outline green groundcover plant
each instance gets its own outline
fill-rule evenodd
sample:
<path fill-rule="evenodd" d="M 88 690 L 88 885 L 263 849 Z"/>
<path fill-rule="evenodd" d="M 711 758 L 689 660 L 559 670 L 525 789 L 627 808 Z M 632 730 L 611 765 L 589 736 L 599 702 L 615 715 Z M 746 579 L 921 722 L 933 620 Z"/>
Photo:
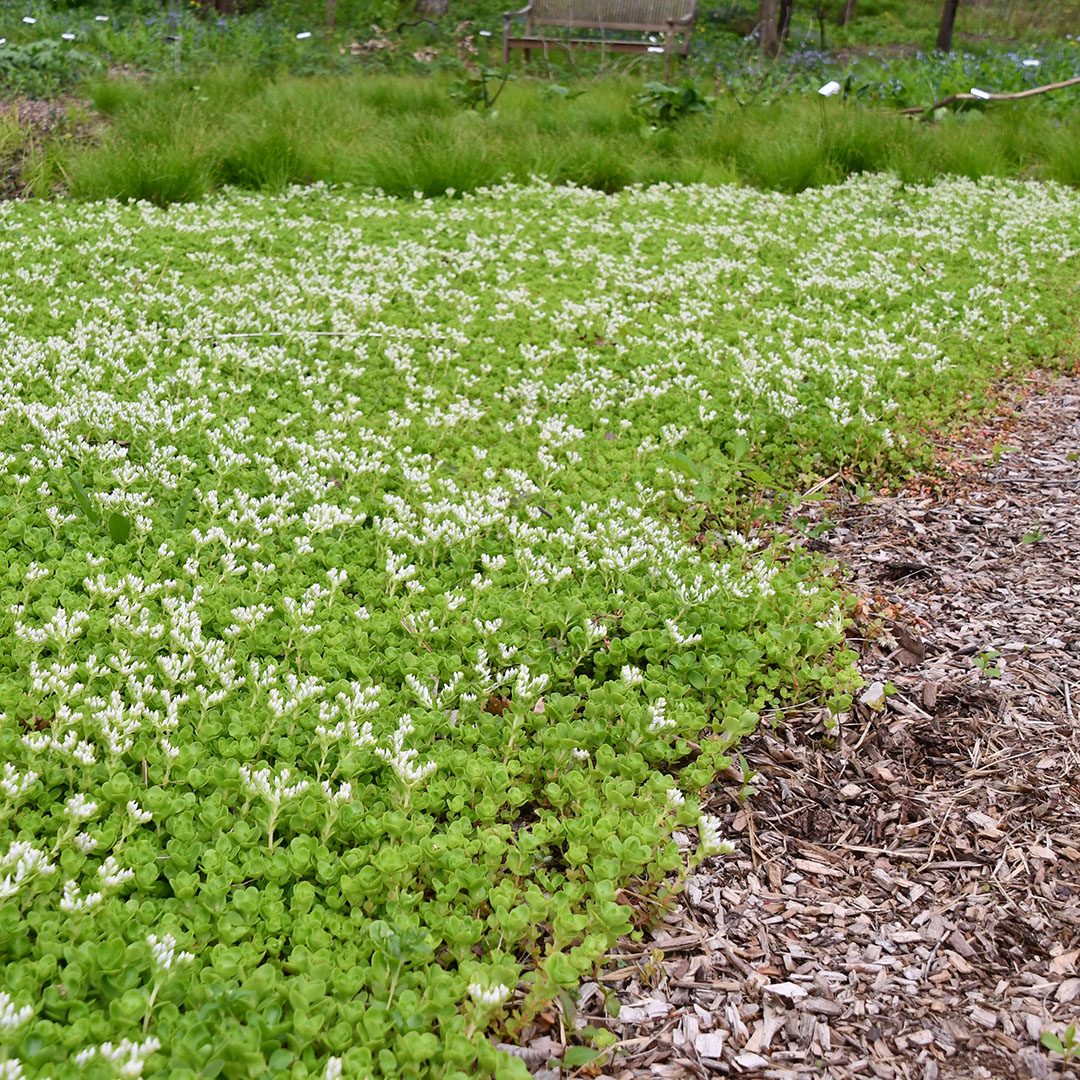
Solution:
<path fill-rule="evenodd" d="M 797 547 L 752 539 L 747 517 L 838 467 L 881 476 L 922 460 L 918 429 L 976 404 L 995 377 L 1058 348 L 1072 298 L 1080 236 L 1080 197 L 1055 185 L 955 182 L 910 189 L 884 177 L 790 197 L 730 188 L 652 186 L 615 195 L 536 184 L 429 202 L 312 188 L 273 197 L 237 193 L 165 211 L 146 204 L 7 204 L 0 208 L 0 743 L 0 1067 L 3 1077 L 523 1076 L 522 1062 L 497 1054 L 491 1040 L 591 973 L 635 920 L 623 889 L 661 897 L 726 842 L 699 798 L 766 710 L 812 700 L 841 718 L 855 683 L 839 590 Z"/>

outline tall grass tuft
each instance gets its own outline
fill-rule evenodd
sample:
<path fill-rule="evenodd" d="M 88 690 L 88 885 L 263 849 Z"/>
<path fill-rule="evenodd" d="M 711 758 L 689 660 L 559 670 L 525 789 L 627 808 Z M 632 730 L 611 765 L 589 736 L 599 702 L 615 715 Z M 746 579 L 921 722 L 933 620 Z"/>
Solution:
<path fill-rule="evenodd" d="M 686 181 L 737 182 L 793 193 L 868 171 L 891 171 L 907 182 L 926 182 L 939 175 L 1044 177 L 1080 184 L 1080 121 L 1008 106 L 950 116 L 931 124 L 838 101 L 809 101 L 794 95 L 771 104 L 742 105 L 722 97 L 711 113 L 690 116 L 668 129 L 651 131 L 632 105 L 641 83 L 626 77 L 578 81 L 578 96 L 557 93 L 548 82 L 524 79 L 510 85 L 490 112 L 465 109 L 452 99 L 448 77 L 268 77 L 247 71 L 219 70 L 197 80 L 167 79 L 146 83 L 106 81 L 92 89 L 92 101 L 110 123 L 96 144 L 44 148 L 35 164 L 39 190 L 50 183 L 80 198 L 139 198 L 162 204 L 190 200 L 226 184 L 266 191 L 316 181 L 350 183 L 395 194 L 436 196 L 536 176 L 612 192 L 631 184 Z"/>

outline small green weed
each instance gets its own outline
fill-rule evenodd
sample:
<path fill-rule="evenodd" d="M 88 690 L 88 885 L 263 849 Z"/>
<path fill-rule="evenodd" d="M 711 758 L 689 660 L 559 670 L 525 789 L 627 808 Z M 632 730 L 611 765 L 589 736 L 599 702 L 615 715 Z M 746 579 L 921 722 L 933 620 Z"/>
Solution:
<path fill-rule="evenodd" d="M 1050 1031 L 1043 1032 L 1040 1039 L 1042 1046 L 1052 1053 L 1059 1054 L 1067 1065 L 1075 1057 L 1080 1057 L 1080 1041 L 1076 1022 L 1066 1026 L 1062 1037 Z"/>
<path fill-rule="evenodd" d="M 509 68 L 504 67 L 496 68 L 479 65 L 472 65 L 465 68 L 463 73 L 452 85 L 449 92 L 451 98 L 458 103 L 470 109 L 482 111 L 492 110 L 510 80 L 514 77 Z"/>
<path fill-rule="evenodd" d="M 676 86 L 654 81 L 647 83 L 634 100 L 634 110 L 652 128 L 671 128 L 687 117 L 710 112 L 715 104 L 715 98 L 702 95 L 692 83 Z"/>

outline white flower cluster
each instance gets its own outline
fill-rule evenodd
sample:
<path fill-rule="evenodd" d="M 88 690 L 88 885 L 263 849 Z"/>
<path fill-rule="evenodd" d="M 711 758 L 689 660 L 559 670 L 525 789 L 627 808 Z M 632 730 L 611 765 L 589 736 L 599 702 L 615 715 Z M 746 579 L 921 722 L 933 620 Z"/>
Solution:
<path fill-rule="evenodd" d="M 722 837 L 722 824 L 719 819 L 712 815 L 703 814 L 699 821 L 699 829 L 700 847 L 702 855 L 723 855 L 730 854 L 735 850 L 733 844 Z"/>
<path fill-rule="evenodd" d="M 140 1042 L 124 1039 L 117 1043 L 106 1042 L 101 1045 L 84 1049 L 75 1055 L 75 1063 L 86 1067 L 98 1056 L 105 1060 L 115 1069 L 118 1076 L 126 1078 L 134 1078 L 141 1077 L 148 1057 L 161 1048 L 160 1040 L 155 1037 L 150 1037 Z"/>
<path fill-rule="evenodd" d="M 413 731 L 413 723 L 410 715 L 406 713 L 400 717 L 397 727 L 391 736 L 389 746 L 375 748 L 375 753 L 389 764 L 400 782 L 407 787 L 413 787 L 419 784 L 436 770 L 437 764 L 433 761 L 428 761 L 422 764 L 416 763 L 417 749 L 405 747 L 405 740 Z"/>
<path fill-rule="evenodd" d="M 169 932 L 159 937 L 152 934 L 147 936 L 147 941 L 151 949 L 151 953 L 154 964 L 164 972 L 171 971 L 175 965 L 185 963 L 195 959 L 191 952 L 177 951 L 176 937 Z"/>
<path fill-rule="evenodd" d="M 469 994 L 477 1004 L 493 1008 L 505 1002 L 510 997 L 511 989 L 504 984 L 496 984 L 488 986 L 478 982 L 471 982 L 468 987 Z"/>
<path fill-rule="evenodd" d="M 5 991 L 0 991 L 0 1031 L 10 1032 L 23 1025 L 33 1016 L 35 1011 L 32 1005 L 28 1005 L 18 1008 L 14 1005 L 13 998 Z"/>
<path fill-rule="evenodd" d="M 310 780 L 303 778 L 294 781 L 293 771 L 286 767 L 276 774 L 269 768 L 254 770 L 243 764 L 240 768 L 240 774 L 245 786 L 250 793 L 261 796 L 272 806 L 279 806 L 284 802 L 297 797 L 307 790 L 310 785 Z"/>
<path fill-rule="evenodd" d="M 14 841 L 0 858 L 0 872 L 4 875 L 0 880 L 0 900 L 13 896 L 25 885 L 35 877 L 49 875 L 55 872 L 57 866 L 50 862 L 45 852 L 32 846 L 29 842 Z"/>

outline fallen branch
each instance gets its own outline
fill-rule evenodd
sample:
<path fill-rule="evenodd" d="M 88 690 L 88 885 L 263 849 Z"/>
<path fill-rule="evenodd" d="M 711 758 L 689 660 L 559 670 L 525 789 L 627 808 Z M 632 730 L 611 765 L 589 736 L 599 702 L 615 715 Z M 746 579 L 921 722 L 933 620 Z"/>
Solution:
<path fill-rule="evenodd" d="M 940 100 L 927 109 L 920 107 L 912 107 L 901 110 L 901 115 L 915 115 L 934 112 L 938 109 L 962 101 L 1005 101 L 1018 100 L 1080 84 L 1080 76 L 1059 82 L 1012 93 L 994 93 L 974 94 L 967 92 L 954 94 Z"/>

